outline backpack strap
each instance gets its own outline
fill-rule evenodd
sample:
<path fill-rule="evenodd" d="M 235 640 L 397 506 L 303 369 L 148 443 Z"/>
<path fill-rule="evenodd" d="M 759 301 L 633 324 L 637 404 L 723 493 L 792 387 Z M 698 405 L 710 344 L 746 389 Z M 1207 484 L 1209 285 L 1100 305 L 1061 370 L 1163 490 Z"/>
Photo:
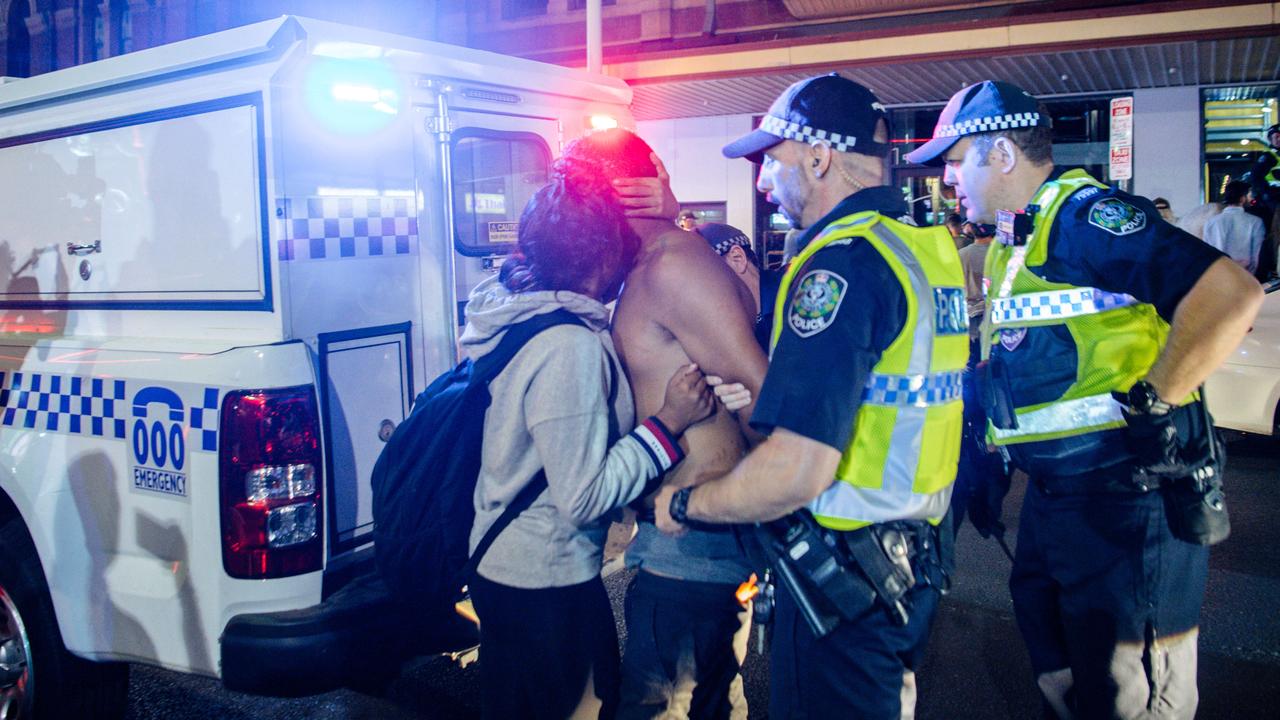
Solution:
<path fill-rule="evenodd" d="M 506 332 L 495 350 L 479 359 L 473 366 L 472 383 L 487 383 L 494 379 L 529 340 L 542 331 L 558 325 L 571 324 L 587 327 L 578 317 L 565 309 L 559 309 L 533 317 L 511 327 Z M 540 470 L 507 506 L 478 543 L 463 571 L 463 576 L 469 580 L 475 573 L 482 558 L 501 532 L 520 514 L 531 506 L 538 496 L 548 487 L 545 470 Z M 611 360 L 611 386 L 617 384 L 613 382 L 616 373 Z"/>
<path fill-rule="evenodd" d="M 505 333 L 495 349 L 477 360 L 473 364 L 472 383 L 489 383 L 503 370 L 526 343 L 542 331 L 558 325 L 573 324 L 586 328 L 585 323 L 575 315 L 567 310 L 562 308 L 538 315 L 511 326 Z"/>
<path fill-rule="evenodd" d="M 517 495 L 483 536 L 465 566 L 462 577 L 469 582 L 476 572 L 479 564 L 486 552 L 503 530 L 519 515 L 531 506 L 534 501 L 548 487 L 545 470 L 540 470 L 533 478 Z"/>

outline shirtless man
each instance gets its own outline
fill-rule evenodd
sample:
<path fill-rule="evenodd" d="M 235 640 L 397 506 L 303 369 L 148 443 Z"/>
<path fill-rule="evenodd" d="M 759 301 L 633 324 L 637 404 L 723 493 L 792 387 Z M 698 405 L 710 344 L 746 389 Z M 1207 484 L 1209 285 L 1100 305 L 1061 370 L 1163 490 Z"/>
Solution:
<path fill-rule="evenodd" d="M 734 636 L 743 628 L 745 616 L 733 592 L 751 571 L 733 530 L 692 530 L 678 539 L 661 534 L 653 525 L 651 508 L 640 508 L 637 537 L 626 553 L 628 566 L 638 568 L 625 600 L 628 640 L 623 660 L 622 706 L 618 718 L 651 718 L 658 715 L 697 718 L 745 717 L 745 702 L 733 709 L 732 696 L 741 697 L 738 656 L 734 651 Z M 754 398 L 763 380 L 768 361 L 753 337 L 754 298 L 701 236 L 673 227 L 669 219 L 635 217 L 630 224 L 643 241 L 635 267 L 628 276 L 613 317 L 613 338 L 634 392 L 637 411 L 642 417 L 661 406 L 667 380 L 677 368 L 694 362 L 707 374 L 743 383 Z M 681 488 L 732 469 L 748 447 L 743 433 L 752 408 L 749 404 L 736 415 L 722 407 L 709 419 L 684 431 L 686 458 L 664 482 Z M 613 130 L 591 135 L 567 147 L 565 155 L 597 160 L 616 178 L 657 176 L 649 146 L 630 132 Z"/>

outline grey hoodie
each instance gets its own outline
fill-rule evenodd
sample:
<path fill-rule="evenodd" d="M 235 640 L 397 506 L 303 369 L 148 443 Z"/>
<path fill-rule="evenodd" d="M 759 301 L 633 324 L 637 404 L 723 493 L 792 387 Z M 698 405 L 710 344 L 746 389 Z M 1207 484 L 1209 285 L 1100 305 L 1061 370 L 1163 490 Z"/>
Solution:
<path fill-rule="evenodd" d="M 489 385 L 492 402 L 485 416 L 481 469 L 474 498 L 476 517 L 469 542 L 472 551 L 508 503 L 544 467 L 549 487 L 498 536 L 479 565 L 478 572 L 490 581 L 526 589 L 566 586 L 586 582 L 600 573 L 608 521 L 603 516 L 641 495 L 647 483 L 680 459 L 678 453 L 664 455 L 649 422 L 635 429 L 633 398 L 609 336 L 609 309 L 594 299 L 567 291 L 511 293 L 493 276 L 474 288 L 466 310 L 467 324 L 461 339 L 462 353 L 474 360 L 494 350 L 509 325 L 564 307 L 588 326 L 555 326 L 536 335 Z M 607 407 L 611 374 L 618 388 L 611 408 Z"/>

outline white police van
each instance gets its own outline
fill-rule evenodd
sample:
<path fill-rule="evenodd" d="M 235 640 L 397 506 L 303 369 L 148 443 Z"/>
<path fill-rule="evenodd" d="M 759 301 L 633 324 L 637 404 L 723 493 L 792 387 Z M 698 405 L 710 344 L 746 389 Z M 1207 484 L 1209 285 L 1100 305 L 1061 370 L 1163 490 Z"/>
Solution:
<path fill-rule="evenodd" d="M 519 213 L 563 145 L 605 117 L 629 125 L 630 90 L 618 79 L 291 16 L 0 85 L 0 694 L 4 718 L 113 716 L 122 712 L 129 661 L 217 677 L 233 689 L 286 694 L 316 691 L 354 680 L 397 649 L 426 650 L 372 579 L 370 471 L 381 447 L 426 381 L 452 364 L 462 299 L 515 241 Z"/>

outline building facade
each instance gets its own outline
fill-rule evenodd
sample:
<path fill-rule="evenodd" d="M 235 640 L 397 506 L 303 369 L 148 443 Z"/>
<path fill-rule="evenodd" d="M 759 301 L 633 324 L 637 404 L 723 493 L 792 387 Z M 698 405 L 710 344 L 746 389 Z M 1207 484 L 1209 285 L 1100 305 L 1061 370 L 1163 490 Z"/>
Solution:
<path fill-rule="evenodd" d="M 772 213 L 753 187 L 753 168 L 747 162 L 723 160 L 718 147 L 750 129 L 775 96 L 792 81 L 821 72 L 839 72 L 870 87 L 893 109 L 895 159 L 930 133 L 937 110 L 958 87 L 987 78 L 1012 80 L 1048 102 L 1059 126 L 1060 162 L 1083 165 L 1107 175 L 1107 104 L 1116 97 L 1134 98 L 1133 191 L 1169 199 L 1179 214 L 1217 196 L 1217 189 L 1247 165 L 1247 154 L 1260 150 L 1259 129 L 1277 121 L 1276 102 L 1280 80 L 1280 4 L 1242 0 L 1166 0 L 1159 2 L 997 0 L 602 0 L 603 71 L 626 80 L 634 90 L 633 110 L 640 132 L 667 162 L 678 197 L 762 238 Z M 0 75 L 24 77 L 287 14 L 296 14 L 572 66 L 585 65 L 586 0 L 382 0 L 360 3 L 329 0 L 0 0 Z M 933 220 L 942 209 L 936 174 L 895 162 L 893 180 L 915 204 L 918 218 Z"/>

